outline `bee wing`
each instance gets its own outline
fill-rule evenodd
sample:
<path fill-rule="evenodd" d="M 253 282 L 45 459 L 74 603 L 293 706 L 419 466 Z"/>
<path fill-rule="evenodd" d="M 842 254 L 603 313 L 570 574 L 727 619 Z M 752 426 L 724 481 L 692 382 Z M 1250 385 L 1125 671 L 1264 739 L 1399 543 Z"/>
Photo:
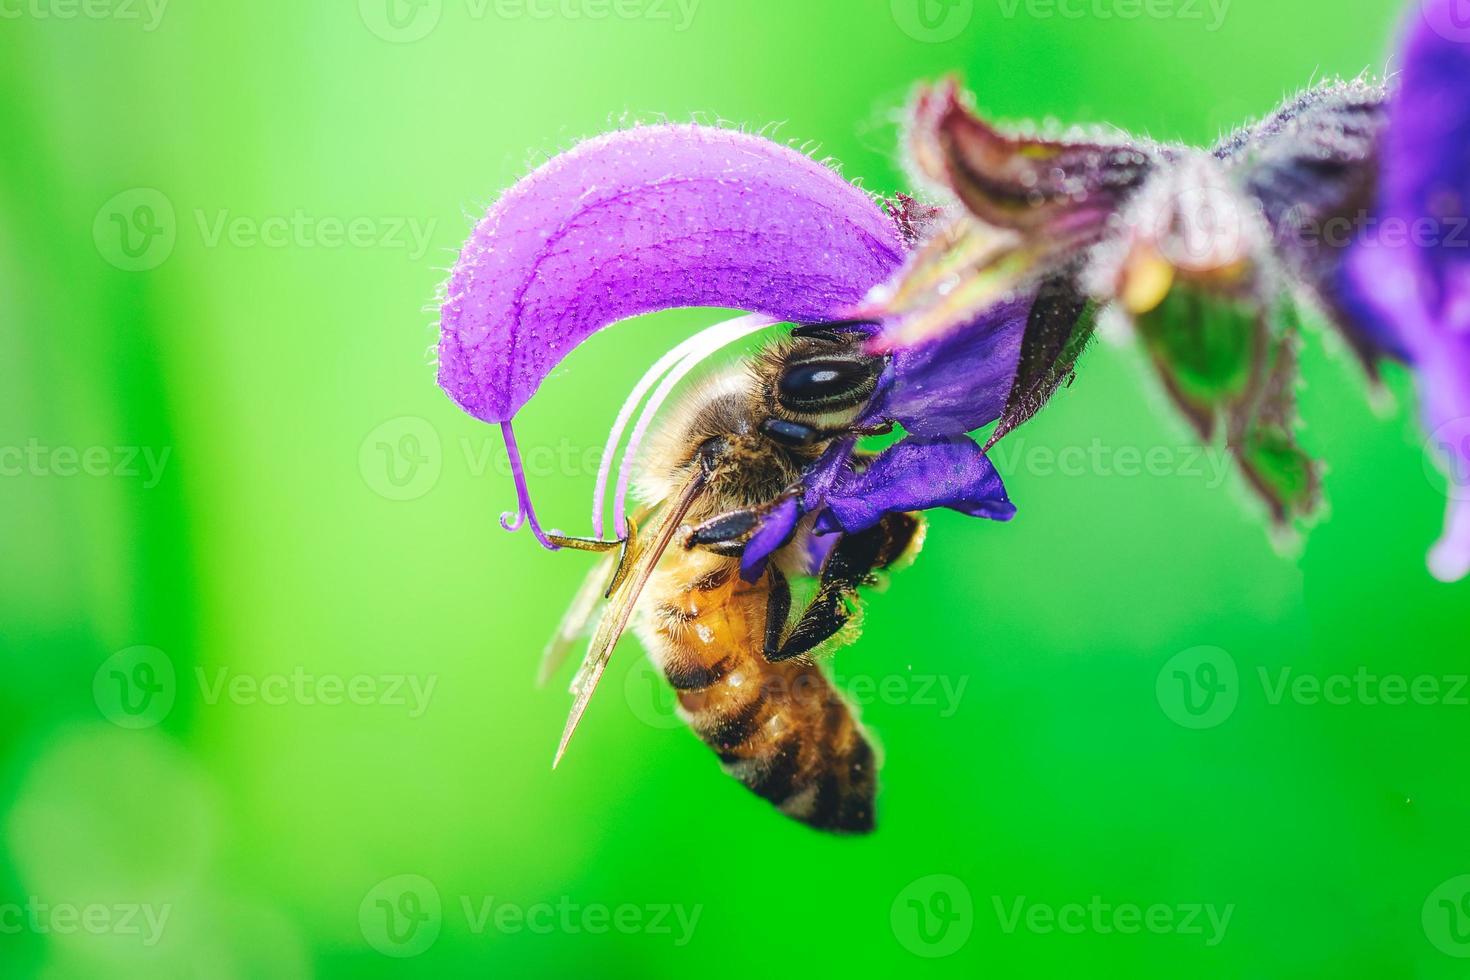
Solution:
<path fill-rule="evenodd" d="M 665 515 L 651 543 L 628 558 L 626 573 L 620 576 L 590 644 L 588 652 L 571 687 L 575 699 L 553 762 L 553 769 L 558 765 L 604 671 L 611 652 L 624 631 L 645 586 L 683 521 L 686 514 L 703 489 L 705 483 L 703 473 L 697 473 L 680 493 Z"/>
<path fill-rule="evenodd" d="M 551 534 L 552 541 L 562 547 L 586 551 L 602 552 L 607 556 L 593 567 L 579 588 L 552 638 L 544 649 L 537 677 L 537 687 L 544 686 L 565 660 L 574 642 L 587 635 L 594 616 L 602 606 L 601 601 L 615 593 L 626 578 L 633 557 L 640 552 L 641 544 L 638 534 L 639 522 L 646 518 L 650 508 L 645 507 L 627 518 L 626 537 L 617 541 L 577 538 Z"/>
<path fill-rule="evenodd" d="M 588 633 L 616 568 L 617 556 L 609 553 L 591 569 L 580 586 L 556 630 L 544 649 L 537 677 L 537 687 L 544 686 L 565 661 L 573 645 Z"/>

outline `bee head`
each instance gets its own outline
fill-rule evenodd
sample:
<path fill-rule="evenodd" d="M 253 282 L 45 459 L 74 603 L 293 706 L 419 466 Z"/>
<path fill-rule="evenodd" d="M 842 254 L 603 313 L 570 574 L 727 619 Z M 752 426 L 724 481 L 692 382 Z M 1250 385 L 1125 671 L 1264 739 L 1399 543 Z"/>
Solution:
<path fill-rule="evenodd" d="M 805 444 L 822 435 L 850 427 L 861 416 L 876 392 L 886 359 L 864 352 L 865 332 L 807 326 L 794 331 L 791 340 L 768 351 L 757 365 L 769 414 L 761 430 L 780 443 Z"/>

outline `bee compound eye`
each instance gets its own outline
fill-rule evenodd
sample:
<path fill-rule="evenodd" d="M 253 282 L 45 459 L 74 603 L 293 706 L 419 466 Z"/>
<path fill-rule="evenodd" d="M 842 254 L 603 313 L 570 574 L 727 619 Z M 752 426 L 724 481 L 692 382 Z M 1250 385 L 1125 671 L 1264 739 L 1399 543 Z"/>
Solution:
<path fill-rule="evenodd" d="M 859 406 L 873 393 L 881 363 L 875 358 L 856 358 L 824 357 L 798 362 L 786 367 L 779 376 L 776 388 L 776 399 L 787 410 L 803 412 L 839 410 Z"/>

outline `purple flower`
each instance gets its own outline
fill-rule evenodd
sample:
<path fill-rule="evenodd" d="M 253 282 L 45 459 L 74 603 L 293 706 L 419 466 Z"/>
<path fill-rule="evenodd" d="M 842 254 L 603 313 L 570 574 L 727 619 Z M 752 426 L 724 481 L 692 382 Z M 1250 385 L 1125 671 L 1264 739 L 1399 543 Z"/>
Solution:
<path fill-rule="evenodd" d="M 1470 573 L 1470 246 L 1462 232 L 1470 212 L 1470 30 L 1460 0 L 1425 0 L 1410 25 L 1380 153 L 1380 170 L 1375 227 L 1386 229 L 1381 236 L 1359 236 L 1345 264 L 1344 297 L 1368 332 L 1390 335 L 1391 344 L 1404 353 L 1416 372 L 1425 427 L 1432 432 L 1430 447 L 1440 454 L 1452 473 L 1450 510 L 1444 535 L 1429 555 L 1430 571 L 1445 581 L 1459 580 Z M 1389 235 L 1389 227 L 1430 230 L 1428 234 Z"/>
<path fill-rule="evenodd" d="M 650 399 L 634 427 L 618 482 L 613 532 L 622 534 L 630 459 L 654 412 L 679 379 L 720 346 L 776 322 L 815 323 L 849 318 L 871 291 L 900 269 L 909 246 L 935 222 L 935 211 L 902 197 L 886 209 L 826 166 L 764 137 L 712 127 L 673 125 L 639 128 L 598 137 L 552 159 L 505 194 L 476 227 L 452 271 L 442 308 L 438 383 L 468 414 L 502 426 L 519 500 L 519 513 L 502 521 L 512 530 L 524 523 L 550 548 L 532 507 L 516 446 L 511 421 L 561 360 L 590 335 L 620 319 L 682 305 L 747 310 L 753 315 L 709 329 L 664 356 L 635 389 L 614 425 L 594 496 L 593 534 L 601 536 L 604 490 L 618 443 L 645 396 Z M 894 351 L 868 418 L 902 423 L 924 437 L 955 436 L 999 418 L 1016 377 L 1029 302 L 1018 300 L 931 344 Z M 934 452 L 935 463 L 974 466 L 943 444 L 913 442 L 903 458 Z M 781 515 L 808 513 L 812 507 L 782 505 Z M 839 468 L 850 462 L 851 444 L 831 463 Z"/>
<path fill-rule="evenodd" d="M 915 436 L 897 443 L 860 467 L 843 469 L 826 498 L 826 507 L 817 518 L 818 533 L 842 532 L 854 533 L 876 525 L 883 516 L 891 512 L 944 507 L 970 516 L 1008 522 L 1016 514 L 996 470 L 979 446 L 965 435 L 930 439 Z"/>
<path fill-rule="evenodd" d="M 856 533 L 875 526 L 886 514 L 944 507 L 971 516 L 1004 522 L 1012 519 L 1016 512 L 995 469 L 979 445 L 966 435 L 933 438 L 912 436 L 875 455 L 854 454 L 851 441 L 833 447 L 807 474 L 801 498 L 787 498 L 769 513 L 742 556 L 741 575 L 751 582 L 759 578 L 770 554 L 791 539 L 802 516 L 816 513 L 815 530 L 818 536 L 839 533 Z"/>
<path fill-rule="evenodd" d="M 1160 143 L 1115 131 L 1000 128 L 980 117 L 952 81 L 919 89 L 907 137 L 921 176 L 947 190 L 963 207 L 909 256 L 901 273 L 870 297 L 865 311 L 885 324 L 878 345 L 974 343 L 977 335 L 965 325 L 1008 308 L 1025 313 L 1014 377 L 992 442 L 1036 414 L 1058 388 L 1070 381 L 1104 307 L 1131 321 L 1168 396 L 1204 441 L 1226 443 L 1251 487 L 1278 525 L 1295 526 L 1311 516 L 1319 500 L 1318 465 L 1296 441 L 1297 294 L 1317 298 L 1371 371 L 1386 347 L 1328 303 L 1343 257 L 1300 232 L 1333 224 L 1356 209 L 1373 182 L 1375 141 L 1384 116 L 1382 88 L 1361 83 L 1328 83 L 1292 99 L 1277 112 L 1210 149 Z"/>

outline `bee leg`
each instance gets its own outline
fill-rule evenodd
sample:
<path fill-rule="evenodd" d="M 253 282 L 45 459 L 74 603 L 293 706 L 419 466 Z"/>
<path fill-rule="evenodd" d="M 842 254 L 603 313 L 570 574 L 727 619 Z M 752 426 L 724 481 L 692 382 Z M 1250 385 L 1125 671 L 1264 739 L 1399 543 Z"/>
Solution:
<path fill-rule="evenodd" d="M 554 532 L 547 532 L 548 539 L 559 548 L 601 553 L 611 551 L 622 546 L 624 542 L 620 540 L 609 540 L 561 535 Z"/>
<path fill-rule="evenodd" d="M 787 577 L 772 564 L 768 566 L 767 574 L 769 578 L 769 595 L 767 607 L 764 649 L 768 662 L 771 651 L 780 649 L 791 605 L 791 591 Z"/>
<path fill-rule="evenodd" d="M 730 511 L 716 516 L 695 527 L 685 539 L 684 546 L 689 549 L 697 548 L 726 557 L 740 557 L 748 543 L 760 527 L 765 516 L 786 498 L 782 497 L 769 504 Z"/>
<path fill-rule="evenodd" d="M 695 527 L 683 542 L 687 549 L 697 548 L 728 557 L 737 557 L 742 554 L 746 545 L 757 529 L 763 512 L 757 508 L 748 508 L 720 514 Z"/>
<path fill-rule="evenodd" d="M 627 519 L 626 536 L 620 539 L 609 541 L 599 539 L 565 536 L 553 533 L 547 535 L 553 544 L 561 548 L 595 552 L 607 552 L 621 548 L 621 552 L 610 581 L 604 593 L 604 598 L 610 598 L 623 582 L 633 562 L 641 552 L 642 543 L 638 533 L 638 517 L 630 514 Z"/>
<path fill-rule="evenodd" d="M 921 526 L 919 517 L 905 512 L 885 515 L 878 525 L 859 533 L 843 535 L 822 567 L 817 593 L 783 642 L 774 642 L 768 625 L 765 656 L 769 662 L 781 662 L 807 653 L 839 632 L 851 618 L 848 599 L 855 599 L 858 587 L 872 582 L 874 571 L 886 569 L 908 552 Z"/>

